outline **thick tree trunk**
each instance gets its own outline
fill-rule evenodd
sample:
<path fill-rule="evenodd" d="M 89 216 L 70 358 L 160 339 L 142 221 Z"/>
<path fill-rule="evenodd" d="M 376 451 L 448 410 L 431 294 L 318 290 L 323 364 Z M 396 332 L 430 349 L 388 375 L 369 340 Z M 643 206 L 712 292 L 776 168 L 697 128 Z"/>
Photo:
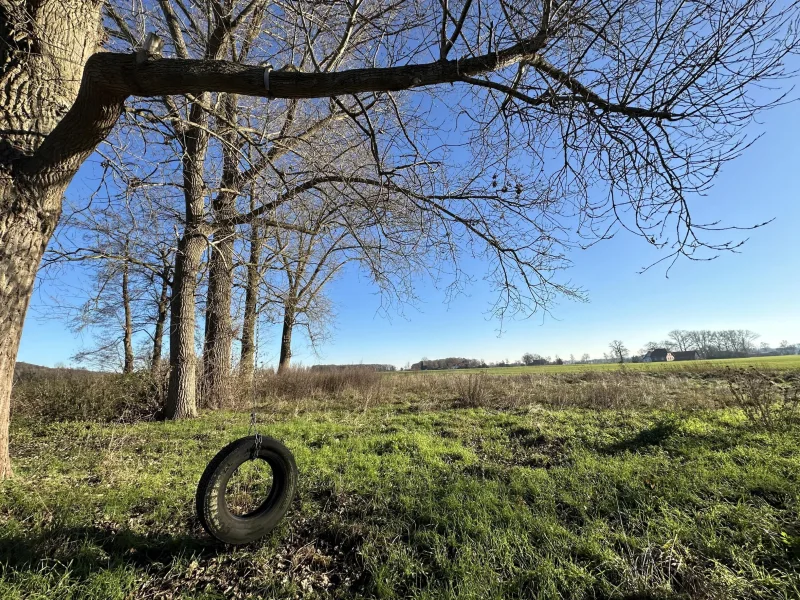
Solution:
<path fill-rule="evenodd" d="M 204 238 L 198 234 L 187 233 L 180 239 L 177 250 L 171 302 L 170 327 L 170 373 L 168 394 L 165 409 L 165 418 L 170 419 L 192 418 L 197 415 L 196 391 L 195 316 L 196 305 L 195 296 L 205 243 Z"/>
<path fill-rule="evenodd" d="M 151 372 L 156 373 L 160 369 L 162 353 L 164 331 L 169 307 L 169 267 L 165 267 L 162 277 L 162 286 L 157 309 L 157 315 L 153 339 L 153 350 L 151 360 Z"/>
<path fill-rule="evenodd" d="M 89 57 L 98 48 L 100 4 L 83 0 L 42 0 L 27 2 L 3 0 L 0 4 L 0 129 L 3 133 L 0 139 L 0 480 L 11 475 L 8 438 L 13 372 L 25 317 L 39 262 L 60 215 L 63 191 L 88 153 L 80 144 L 70 144 L 73 159 L 57 165 L 30 159 L 64 115 L 77 96 L 84 65 Z M 112 101 L 106 112 L 106 118 L 116 120 L 114 113 L 118 106 Z M 95 134 L 106 132 L 107 120 L 96 123 Z"/>
<path fill-rule="evenodd" d="M 209 258 L 209 280 L 207 302 L 206 325 L 203 359 L 204 405 L 212 409 L 230 405 L 232 391 L 230 386 L 233 333 L 231 314 L 233 283 L 233 258 L 235 226 L 226 222 L 236 215 L 235 199 L 240 158 L 237 131 L 227 124 L 237 122 L 237 95 L 226 94 L 222 103 L 226 122 L 217 122 L 222 139 L 223 165 L 221 184 L 222 190 L 215 197 L 212 206 L 214 219 L 223 225 L 216 228 L 212 243 L 213 249 Z"/>
<path fill-rule="evenodd" d="M 293 299 L 286 302 L 284 312 L 284 316 L 281 341 L 280 354 L 278 370 L 278 375 L 289 369 L 292 354 L 291 350 L 292 334 L 295 321 L 295 307 Z"/>
<path fill-rule="evenodd" d="M 176 254 L 172 289 L 170 327 L 170 374 L 165 413 L 167 419 L 191 418 L 197 415 L 196 359 L 194 342 L 196 319 L 196 304 L 195 297 L 207 233 L 203 228 L 205 209 L 204 163 L 208 146 L 208 115 L 198 102 L 191 107 L 189 121 L 193 124 L 186 127 L 183 135 L 184 151 L 182 162 L 186 221 L 184 234 L 179 242 Z M 207 94 L 201 96 L 201 103 L 206 103 L 209 98 Z"/>
<path fill-rule="evenodd" d="M 228 405 L 230 398 L 230 388 L 231 354 L 233 335 L 231 317 L 231 301 L 233 281 L 233 227 L 223 227 L 214 234 L 214 247 L 210 258 L 206 321 L 206 334 L 203 357 L 203 379 L 204 405 L 208 408 L 218 408 Z"/>
<path fill-rule="evenodd" d="M 250 225 L 250 237 L 249 241 L 250 249 L 247 267 L 247 276 L 241 347 L 240 367 L 242 375 L 248 382 L 252 380 L 255 368 L 256 349 L 255 334 L 257 319 L 257 305 L 259 297 L 259 274 L 261 246 L 260 228 L 256 220 Z M 251 199 L 251 207 L 255 204 Z"/>
<path fill-rule="evenodd" d="M 10 416 L 11 392 L 15 363 L 25 316 L 39 263 L 48 241 L 55 227 L 60 212 L 61 190 L 52 190 L 46 203 L 52 209 L 45 220 L 32 207 L 19 213 L 3 211 L 0 215 L 0 300 L 0 323 L 4 326 L 0 337 L 0 480 L 11 475 L 8 436 Z M 16 193 L 4 190 L 2 202 L 13 202 Z"/>
<path fill-rule="evenodd" d="M 132 338 L 133 334 L 132 314 L 129 287 L 129 267 L 127 263 L 123 264 L 122 284 L 122 296 L 125 320 L 123 341 L 124 347 L 124 362 L 123 373 L 129 374 L 134 372 L 134 355 Z"/>

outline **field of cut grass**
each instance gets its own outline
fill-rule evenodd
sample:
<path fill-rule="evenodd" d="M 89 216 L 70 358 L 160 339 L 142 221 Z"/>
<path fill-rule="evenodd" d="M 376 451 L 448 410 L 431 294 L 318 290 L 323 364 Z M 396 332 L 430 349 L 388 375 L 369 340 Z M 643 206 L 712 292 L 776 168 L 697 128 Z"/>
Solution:
<path fill-rule="evenodd" d="M 623 368 L 635 370 L 655 372 L 664 370 L 693 371 L 705 371 L 729 367 L 735 369 L 754 367 L 759 369 L 776 370 L 791 370 L 800 369 L 800 355 L 785 356 L 758 357 L 729 359 L 720 359 L 689 361 L 654 363 L 625 363 Z M 493 374 L 517 375 L 541 372 L 548 373 L 565 373 L 618 370 L 621 366 L 617 363 L 601 363 L 597 364 L 582 364 L 506 367 L 497 367 L 482 369 L 457 369 L 459 373 L 482 372 Z M 442 371 L 413 371 L 429 373 L 443 372 Z M 412 373 L 404 371 L 398 373 Z"/>
<path fill-rule="evenodd" d="M 299 494 L 287 519 L 263 542 L 236 549 L 215 546 L 198 525 L 192 510 L 193 491 L 206 463 L 224 444 L 247 433 L 247 413 L 210 413 L 190 422 L 117 425 L 85 422 L 43 423 L 20 420 L 11 426 L 16 479 L 0 484 L 0 598 L 74 599 L 179 598 L 473 598 L 477 599 L 536 598 L 702 599 L 800 598 L 800 430 L 769 433 L 754 429 L 740 413 L 726 409 L 681 411 L 637 408 L 615 410 L 553 409 L 531 406 L 505 410 L 443 406 L 427 409 L 423 401 L 406 400 L 343 410 L 266 411 L 264 432 L 281 439 L 294 451 L 301 474 Z"/>

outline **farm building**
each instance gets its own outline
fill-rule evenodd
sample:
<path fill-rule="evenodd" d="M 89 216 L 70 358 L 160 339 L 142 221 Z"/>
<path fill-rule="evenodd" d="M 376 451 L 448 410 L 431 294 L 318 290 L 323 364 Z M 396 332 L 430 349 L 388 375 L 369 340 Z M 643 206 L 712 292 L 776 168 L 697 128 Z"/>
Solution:
<path fill-rule="evenodd" d="M 698 355 L 696 351 L 671 351 L 662 348 L 660 349 L 655 349 L 647 353 L 643 358 L 643 362 L 668 362 L 677 361 L 696 360 L 698 359 Z"/>

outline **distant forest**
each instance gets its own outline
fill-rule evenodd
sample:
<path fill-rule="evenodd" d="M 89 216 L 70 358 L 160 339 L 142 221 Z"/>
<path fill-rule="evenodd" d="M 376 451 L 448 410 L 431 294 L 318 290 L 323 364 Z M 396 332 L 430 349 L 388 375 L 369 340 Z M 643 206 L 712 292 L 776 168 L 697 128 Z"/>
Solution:
<path fill-rule="evenodd" d="M 604 353 L 602 357 L 593 358 L 585 352 L 577 359 L 573 353 L 567 358 L 544 356 L 538 354 L 527 352 L 518 360 L 514 361 L 505 360 L 487 363 L 483 360 L 455 357 L 436 359 L 424 358 L 418 362 L 411 364 L 406 370 L 432 370 L 572 364 L 583 364 L 617 362 L 640 362 L 647 353 L 656 349 L 664 349 L 670 351 L 697 351 L 697 358 L 706 359 L 729 358 L 743 358 L 755 356 L 770 356 L 791 355 L 800 353 L 800 343 L 792 344 L 783 339 L 776 347 L 766 343 L 755 343 L 761 336 L 750 330 L 676 330 L 669 331 L 667 338 L 661 341 L 649 342 L 636 354 L 632 355 L 621 341 L 616 340 L 610 344 L 610 352 Z"/>
<path fill-rule="evenodd" d="M 356 369 L 356 368 L 382 372 L 387 371 L 396 371 L 396 366 L 389 364 L 344 364 L 342 365 L 332 364 L 326 365 L 313 365 L 310 370 L 331 370 L 352 369 Z"/>

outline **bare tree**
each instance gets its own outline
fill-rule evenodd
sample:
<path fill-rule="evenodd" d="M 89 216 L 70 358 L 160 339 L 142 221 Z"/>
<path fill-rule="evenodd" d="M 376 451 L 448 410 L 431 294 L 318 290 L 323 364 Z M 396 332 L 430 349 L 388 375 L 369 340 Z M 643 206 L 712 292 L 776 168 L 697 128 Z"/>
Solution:
<path fill-rule="evenodd" d="M 626 356 L 628 356 L 628 350 L 621 341 L 617 340 L 613 340 L 609 345 L 611 351 L 612 357 L 616 358 L 619 363 L 623 363 Z"/>
<path fill-rule="evenodd" d="M 645 354 L 654 350 L 659 349 L 664 349 L 670 351 L 675 349 L 675 345 L 672 340 L 665 340 L 658 342 L 647 342 L 642 350 L 642 354 Z"/>
<path fill-rule="evenodd" d="M 692 330 L 690 333 L 691 344 L 697 351 L 701 358 L 713 358 L 717 350 L 717 337 L 716 333 L 710 330 Z"/>
<path fill-rule="evenodd" d="M 525 365 L 530 366 L 534 364 L 535 364 L 535 358 L 533 354 L 531 353 L 525 353 L 522 357 L 522 361 Z"/>
<path fill-rule="evenodd" d="M 114 127 L 130 96 L 164 98 L 176 94 L 193 95 L 185 139 L 185 195 L 190 217 L 180 242 L 172 306 L 193 302 L 193 287 L 177 283 L 195 277 L 198 247 L 204 247 L 210 230 L 202 211 L 194 211 L 202 179 L 193 164 L 205 154 L 208 92 L 294 99 L 340 97 L 452 84 L 474 110 L 463 112 L 472 122 L 472 163 L 479 180 L 442 186 L 434 176 L 418 189 L 420 209 L 464 236 L 464 242 L 483 248 L 502 295 L 498 310 L 538 307 L 570 289 L 553 278 L 574 243 L 565 234 L 577 209 L 586 235 L 603 240 L 617 221 L 675 257 L 735 248 L 734 242 L 713 244 L 700 235 L 719 226 L 694 223 L 689 213 L 691 193 L 706 188 L 721 164 L 742 151 L 740 131 L 763 105 L 747 95 L 751 85 L 785 75 L 784 57 L 797 48 L 797 5 L 748 0 L 720 3 L 651 2 L 583 3 L 465 2 L 456 15 L 441 2 L 395 3 L 400 18 L 360 20 L 354 4 L 304 3 L 299 11 L 305 22 L 324 22 L 331 41 L 328 52 L 311 57 L 312 72 L 285 70 L 266 74 L 264 68 L 219 60 L 230 29 L 241 22 L 243 12 L 231 13 L 217 0 L 196 5 L 216 33 L 202 55 L 190 59 L 177 40 L 168 50 L 179 57 L 158 59 L 159 43 L 152 38 L 137 52 L 94 53 L 102 38 L 99 3 L 70 0 L 44 0 L 33 4 L 3 0 L 0 23 L 4 99 L 0 103 L 3 139 L 0 220 L 0 473 L 8 476 L 7 429 L 13 366 L 37 266 L 58 220 L 64 190 L 80 166 Z M 354 26 L 369 29 L 373 43 L 341 71 L 338 59 Z M 405 139 L 400 128 L 374 137 L 407 150 L 416 147 L 430 166 L 445 164 L 449 156 L 423 150 L 422 139 Z M 186 347 L 194 333 L 173 310 L 170 353 Z M 283 11 L 292 7 L 287 2 L 269 15 L 276 27 L 263 28 L 263 36 L 279 41 Z M 173 365 L 173 384 L 193 382 L 193 365 Z M 176 416 L 192 415 L 191 407 L 175 401 L 174 388 L 169 410 Z M 417 154 L 396 148 L 395 156 L 415 163 Z M 594 194 L 601 183 L 610 191 L 603 201 Z M 390 176 L 380 172 L 380 185 L 395 186 Z M 445 102 L 461 115 L 458 97 Z M 529 164 L 555 167 L 514 169 L 515 164 Z M 357 120 L 369 131 L 367 114 Z M 182 32 L 179 19 L 166 21 Z M 421 101 L 419 118 L 428 111 Z"/>
<path fill-rule="evenodd" d="M 669 332 L 668 336 L 672 346 L 669 349 L 673 348 L 679 351 L 688 351 L 692 349 L 693 344 L 692 337 L 689 331 L 675 329 Z"/>
<path fill-rule="evenodd" d="M 52 275 L 56 283 L 60 280 L 62 266 L 79 267 L 88 274 L 91 288 L 84 290 L 87 299 L 75 306 L 59 296 L 55 297 L 48 312 L 49 318 L 72 321 L 74 329 L 81 332 L 90 331 L 95 346 L 80 351 L 74 358 L 79 362 L 87 362 L 106 370 L 118 363 L 122 372 L 131 373 L 134 368 L 134 337 L 142 335 L 151 338 L 152 350 L 145 361 L 155 368 L 159 362 L 168 301 L 168 287 L 171 270 L 172 250 L 161 226 L 163 215 L 153 211 L 154 205 L 140 194 L 125 188 L 120 195 L 94 195 L 86 202 L 68 203 L 57 233 L 43 260 L 43 273 Z"/>
<path fill-rule="evenodd" d="M 296 326 L 303 327 L 312 346 L 316 347 L 326 332 L 332 309 L 324 294 L 325 285 L 333 279 L 348 259 L 336 256 L 337 246 L 343 238 L 322 241 L 319 233 L 304 234 L 280 231 L 276 229 L 275 236 L 281 251 L 274 268 L 284 280 L 274 288 L 277 292 L 266 301 L 277 304 L 281 313 L 282 330 L 281 335 L 278 374 L 282 373 L 289 368 L 292 354 L 292 336 Z"/>
<path fill-rule="evenodd" d="M 590 355 L 588 353 L 584 353 L 581 357 L 581 363 L 583 364 L 587 364 L 591 359 Z"/>
<path fill-rule="evenodd" d="M 260 282 L 263 274 L 262 265 L 262 238 L 261 227 L 258 220 L 253 220 L 249 225 L 247 245 L 248 249 L 248 255 L 245 265 L 245 294 L 240 351 L 240 371 L 245 381 L 251 381 L 254 374 L 257 350 L 256 345 L 257 310 L 260 297 Z M 250 198 L 250 207 L 252 211 L 256 208 L 255 195 L 251 193 Z"/>

